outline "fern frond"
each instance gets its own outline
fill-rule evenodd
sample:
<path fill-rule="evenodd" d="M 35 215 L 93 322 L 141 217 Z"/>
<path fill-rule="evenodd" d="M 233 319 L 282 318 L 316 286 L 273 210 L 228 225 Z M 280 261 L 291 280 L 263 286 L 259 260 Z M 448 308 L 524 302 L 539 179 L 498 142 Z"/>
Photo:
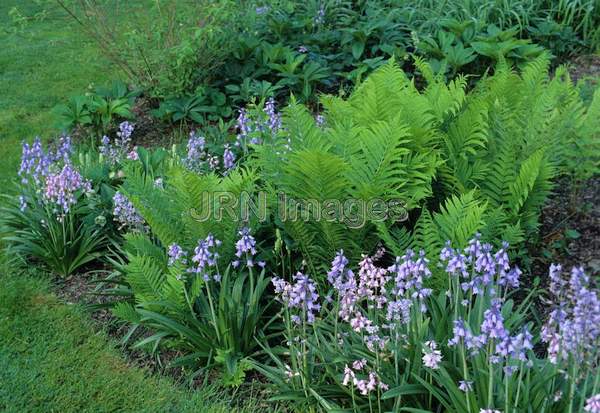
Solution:
<path fill-rule="evenodd" d="M 166 278 L 165 276 L 166 268 L 158 263 L 153 258 L 146 256 L 129 256 L 129 261 L 126 267 L 126 273 L 125 280 L 128 282 L 135 294 L 136 303 L 157 301 L 162 298 L 162 294 L 163 284 Z"/>
<path fill-rule="evenodd" d="M 375 198 L 386 198 L 397 195 L 402 183 L 400 180 L 403 167 L 401 159 L 411 151 L 402 145 L 408 142 L 404 139 L 408 136 L 407 130 L 398 123 L 379 122 L 361 129 L 357 137 L 360 149 L 349 156 L 350 166 L 346 175 L 351 186 L 350 191 L 352 196 L 359 199 L 368 200 Z"/>
<path fill-rule="evenodd" d="M 453 196 L 446 200 L 439 213 L 434 214 L 433 219 L 438 229 L 439 235 L 439 239 L 445 241 L 450 240 L 453 245 L 464 247 L 470 239 L 483 227 L 483 218 L 487 207 L 486 203 L 480 201 L 475 198 L 475 191 L 470 191 L 459 196 Z"/>
<path fill-rule="evenodd" d="M 139 324 L 141 317 L 137 312 L 132 304 L 128 302 L 118 302 L 112 307 L 111 311 L 114 316 L 132 324 Z"/>
<path fill-rule="evenodd" d="M 510 187 L 511 196 L 508 200 L 508 207 L 515 215 L 518 214 L 525 203 L 534 187 L 542 166 L 544 159 L 544 155 L 543 151 L 538 151 L 529 157 L 521 166 L 518 174 L 515 180 Z"/>

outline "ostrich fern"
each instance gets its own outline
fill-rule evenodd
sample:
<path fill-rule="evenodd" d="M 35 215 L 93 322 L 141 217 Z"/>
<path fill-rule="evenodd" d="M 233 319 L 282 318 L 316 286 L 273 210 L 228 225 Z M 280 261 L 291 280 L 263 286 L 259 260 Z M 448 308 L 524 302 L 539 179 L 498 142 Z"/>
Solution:
<path fill-rule="evenodd" d="M 418 60 L 414 63 L 428 83 L 420 90 L 393 61 L 382 67 L 366 79 L 348 99 L 326 95 L 321 100 L 327 121 L 324 129 L 319 128 L 306 108 L 293 102 L 284 114 L 282 134 L 289 139 L 293 151 L 286 153 L 274 143 L 263 145 L 257 149 L 250 163 L 258 172 L 264 189 L 275 192 L 282 191 L 294 199 L 403 199 L 411 218 L 404 222 L 377 222 L 368 219 L 364 228 L 351 228 L 343 222 L 323 224 L 315 221 L 281 223 L 282 227 L 297 243 L 307 262 L 316 267 L 325 268 L 325 258 L 341 247 L 356 259 L 360 247 L 370 249 L 382 240 L 389 249 L 397 253 L 407 247 L 420 248 L 426 247 L 435 254 L 447 239 L 459 246 L 478 231 L 491 240 L 504 239 L 517 245 L 536 230 L 541 207 L 551 191 L 553 177 L 578 169 L 572 159 L 587 158 L 586 173 L 597 168 L 597 156 L 585 152 L 598 145 L 599 94 L 597 92 L 589 109 L 585 108 L 564 69 L 559 69 L 553 79 L 548 76 L 548 57 L 542 56 L 528 64 L 519 75 L 501 61 L 495 74 L 482 79 L 473 90 L 468 91 L 465 79 L 460 77 L 448 83 L 441 77 L 434 74 L 425 62 Z"/>

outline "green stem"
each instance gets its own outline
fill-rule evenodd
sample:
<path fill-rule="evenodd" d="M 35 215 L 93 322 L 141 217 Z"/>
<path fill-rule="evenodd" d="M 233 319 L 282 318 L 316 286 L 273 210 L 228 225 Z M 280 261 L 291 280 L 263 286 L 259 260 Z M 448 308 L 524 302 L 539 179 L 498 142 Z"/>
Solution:
<path fill-rule="evenodd" d="M 252 270 L 252 266 L 248 266 L 250 278 L 250 291 L 253 292 L 254 292 L 254 283 L 255 285 L 254 279 L 254 275 Z M 246 256 L 247 264 L 249 260 L 250 262 L 250 259 L 248 255 L 248 253 L 246 253 Z"/>
<path fill-rule="evenodd" d="M 464 348 L 460 342 L 460 353 L 462 357 L 463 371 L 463 375 L 465 382 L 468 382 L 469 380 L 467 365 L 466 361 L 466 357 L 464 352 Z M 465 394 L 465 398 L 466 400 L 468 413 L 471 413 L 470 399 L 469 395 L 469 391 L 470 390 L 466 389 Z"/>
<path fill-rule="evenodd" d="M 515 398 L 514 407 L 516 413 L 517 409 L 519 401 L 520 392 L 522 380 L 523 370 L 523 362 L 521 361 L 519 365 L 519 378 L 517 384 L 517 389 Z"/>
<path fill-rule="evenodd" d="M 505 374 L 505 412 L 508 413 L 509 411 L 509 397 L 508 386 L 509 388 L 508 381 L 508 376 L 509 375 Z M 508 363 L 507 364 L 508 366 Z"/>
<path fill-rule="evenodd" d="M 569 368 L 570 372 L 569 376 L 570 382 L 569 398 L 569 402 L 568 413 L 572 413 L 573 411 L 573 404 L 574 400 L 575 386 L 577 374 L 577 369 L 576 364 L 574 361 L 572 364 L 571 362 L 571 367 Z"/>
<path fill-rule="evenodd" d="M 221 343 L 221 338 L 220 333 L 216 319 L 216 316 L 213 303 L 211 291 L 210 286 L 210 281 L 206 282 L 205 283 L 209 304 L 211 310 L 211 314 L 213 321 L 214 328 L 216 333 L 218 342 Z"/>
<path fill-rule="evenodd" d="M 488 408 L 492 409 L 493 407 L 493 367 L 491 359 L 492 349 L 493 345 L 491 341 L 488 346 Z"/>
<path fill-rule="evenodd" d="M 586 377 L 583 388 L 580 394 L 581 394 L 578 411 L 583 411 L 583 406 L 586 399 L 586 396 L 589 379 L 589 373 Z"/>

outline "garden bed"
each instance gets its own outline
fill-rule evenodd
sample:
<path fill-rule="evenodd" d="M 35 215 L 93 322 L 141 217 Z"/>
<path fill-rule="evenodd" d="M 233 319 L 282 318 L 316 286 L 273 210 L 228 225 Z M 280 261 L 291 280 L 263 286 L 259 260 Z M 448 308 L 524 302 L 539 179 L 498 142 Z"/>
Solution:
<path fill-rule="evenodd" d="M 93 329 L 118 342 L 127 367 L 169 376 L 180 386 L 222 395 L 228 405 L 278 411 L 301 411 L 506 413 L 527 409 L 547 413 L 600 412 L 600 329 L 599 271 L 600 267 L 600 60 L 590 53 L 599 47 L 598 14 L 580 2 L 476 3 L 448 2 L 443 9 L 426 2 L 261 1 L 242 4 L 228 0 L 189 3 L 170 0 L 145 7 L 132 1 L 122 10 L 111 3 L 61 2 L 49 15 L 41 3 L 28 18 L 17 5 L 10 12 L 13 44 L 28 24 L 49 24 L 48 16 L 70 17 L 123 75 L 106 85 L 91 85 L 53 109 L 58 128 L 67 133 L 23 143 L 15 195 L 6 197 L 0 218 L 5 261 L 44 270 L 60 300 L 33 291 L 21 301 L 33 314 L 15 314 L 18 283 L 9 277 L 7 313 L 26 338 L 28 317 L 38 330 L 38 309 L 53 323 L 84 308 L 92 311 Z M 45 334 L 49 349 L 66 337 Z M 11 344 L 2 353 L 20 352 L 21 344 Z M 98 401 L 100 410 L 113 404 L 113 399 Z"/>

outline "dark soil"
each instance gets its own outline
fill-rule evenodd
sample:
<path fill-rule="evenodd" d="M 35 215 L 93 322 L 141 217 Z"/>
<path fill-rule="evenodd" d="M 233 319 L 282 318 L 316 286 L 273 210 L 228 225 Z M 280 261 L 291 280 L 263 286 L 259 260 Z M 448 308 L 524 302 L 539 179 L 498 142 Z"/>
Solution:
<path fill-rule="evenodd" d="M 592 55 L 578 56 L 568 65 L 571 78 L 575 83 L 581 80 L 588 80 L 594 85 L 598 85 L 600 74 L 600 56 Z"/>
<path fill-rule="evenodd" d="M 537 254 L 534 275 L 542 275 L 539 271 L 547 272 L 547 268 L 551 262 L 562 264 L 564 269 L 569 270 L 574 266 L 583 266 L 587 273 L 593 276 L 600 276 L 600 175 L 584 183 L 579 191 L 573 196 L 573 188 L 566 179 L 558 180 L 554 192 L 542 210 L 539 244 L 537 248 Z"/>
<path fill-rule="evenodd" d="M 163 146 L 167 146 L 173 134 L 173 128 L 150 114 L 154 106 L 152 101 L 144 97 L 139 97 L 136 101 L 132 110 L 134 114 L 134 121 L 135 127 L 132 139 L 135 145 L 146 147 Z"/>
<path fill-rule="evenodd" d="M 74 275 L 64 280 L 60 280 L 56 285 L 56 294 L 67 304 L 79 304 L 86 307 L 109 303 L 112 298 L 96 293 L 98 281 L 104 280 L 110 272 L 103 270 L 96 270 Z M 145 337 L 152 334 L 147 331 L 137 330 L 139 331 L 130 342 L 122 344 L 122 351 L 132 366 L 147 368 L 154 372 L 165 373 L 179 381 L 184 379 L 184 371 L 180 369 L 166 369 L 170 362 L 182 354 L 177 351 L 162 350 L 158 358 L 145 351 L 138 349 L 132 349 L 130 345 L 134 343 L 136 338 Z M 90 316 L 96 326 L 121 343 L 131 327 L 124 324 L 117 319 L 107 307 L 98 309 L 90 307 Z"/>

